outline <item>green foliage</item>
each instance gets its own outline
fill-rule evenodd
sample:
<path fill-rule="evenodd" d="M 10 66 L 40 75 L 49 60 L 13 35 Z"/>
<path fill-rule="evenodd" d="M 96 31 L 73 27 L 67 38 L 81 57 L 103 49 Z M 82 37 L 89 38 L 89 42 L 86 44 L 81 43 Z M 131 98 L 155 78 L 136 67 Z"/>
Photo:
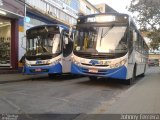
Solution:
<path fill-rule="evenodd" d="M 158 50 L 159 49 L 160 41 L 160 29 L 157 30 L 155 30 L 148 33 L 150 34 L 146 35 L 152 40 L 150 44 L 150 48 L 152 48 L 154 50 Z"/>
<path fill-rule="evenodd" d="M 129 8 L 127 9 L 133 13 L 135 13 L 136 17 L 136 19 L 141 27 L 141 29 L 155 29 L 157 28 L 157 24 L 159 28 L 160 22 L 160 0 L 132 0 Z"/>
<path fill-rule="evenodd" d="M 160 38 L 160 0 L 132 0 L 130 5 L 128 9 L 130 12 L 134 13 L 133 15 L 140 27 L 140 29 L 141 31 L 149 33 L 147 36 L 148 37 L 152 40 L 150 46 L 153 50 L 154 50 L 159 48 Z"/>

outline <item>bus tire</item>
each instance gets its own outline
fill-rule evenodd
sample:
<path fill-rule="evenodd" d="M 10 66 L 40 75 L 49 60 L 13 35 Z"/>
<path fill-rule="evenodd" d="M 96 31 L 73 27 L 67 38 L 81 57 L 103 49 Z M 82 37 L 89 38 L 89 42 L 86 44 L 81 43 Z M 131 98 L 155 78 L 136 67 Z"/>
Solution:
<path fill-rule="evenodd" d="M 51 79 L 53 79 L 55 75 L 50 73 L 49 72 L 48 77 Z"/>
<path fill-rule="evenodd" d="M 136 65 L 135 65 L 133 70 L 132 77 L 131 79 L 130 77 L 130 79 L 126 81 L 127 85 L 133 85 L 135 83 L 136 73 Z"/>
<path fill-rule="evenodd" d="M 93 81 L 93 80 L 97 80 L 97 77 L 95 76 L 89 76 L 89 79 Z"/>

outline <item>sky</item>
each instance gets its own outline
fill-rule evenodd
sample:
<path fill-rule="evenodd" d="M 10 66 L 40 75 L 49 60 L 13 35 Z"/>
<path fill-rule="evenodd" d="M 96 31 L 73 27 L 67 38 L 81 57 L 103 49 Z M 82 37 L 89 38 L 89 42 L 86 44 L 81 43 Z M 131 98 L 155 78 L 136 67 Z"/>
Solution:
<path fill-rule="evenodd" d="M 126 6 L 129 6 L 131 1 L 132 0 L 88 0 L 91 4 L 95 5 L 96 4 L 105 3 L 117 11 L 121 13 L 126 13 L 131 15 L 130 11 L 129 13 L 128 10 L 127 11 Z"/>

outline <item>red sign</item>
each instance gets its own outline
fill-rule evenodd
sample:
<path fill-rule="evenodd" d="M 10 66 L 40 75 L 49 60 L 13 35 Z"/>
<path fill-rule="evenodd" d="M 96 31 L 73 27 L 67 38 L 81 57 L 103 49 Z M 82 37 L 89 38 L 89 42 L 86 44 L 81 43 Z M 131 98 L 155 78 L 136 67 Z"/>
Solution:
<path fill-rule="evenodd" d="M 90 71 L 88 72 L 93 73 L 98 73 L 98 70 L 96 69 L 92 69 L 94 68 L 88 70 Z"/>
<path fill-rule="evenodd" d="M 36 70 L 35 68 L 35 72 L 41 72 L 43 70 L 41 68 L 37 68 Z"/>

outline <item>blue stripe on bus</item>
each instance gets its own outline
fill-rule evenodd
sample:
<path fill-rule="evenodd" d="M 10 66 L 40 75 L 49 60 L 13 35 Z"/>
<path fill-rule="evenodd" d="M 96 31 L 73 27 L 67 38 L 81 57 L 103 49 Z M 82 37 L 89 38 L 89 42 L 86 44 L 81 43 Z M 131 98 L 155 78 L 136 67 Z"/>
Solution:
<path fill-rule="evenodd" d="M 78 74 L 90 76 L 95 76 L 106 77 L 111 78 L 122 79 L 126 79 L 127 73 L 127 68 L 124 66 L 122 66 L 118 68 L 110 69 L 102 70 L 98 70 L 98 73 L 93 73 L 87 72 L 90 70 L 87 68 L 80 67 L 76 65 L 73 63 L 72 62 L 71 69 L 71 73 L 76 74 Z"/>
<path fill-rule="evenodd" d="M 24 74 L 43 74 L 53 73 L 57 74 L 55 73 L 61 74 L 62 72 L 62 66 L 59 62 L 58 64 L 50 66 L 33 66 L 31 67 L 25 66 L 24 70 Z M 32 72 L 36 70 L 35 69 L 41 69 L 42 71 L 46 71 L 44 72 Z"/>

